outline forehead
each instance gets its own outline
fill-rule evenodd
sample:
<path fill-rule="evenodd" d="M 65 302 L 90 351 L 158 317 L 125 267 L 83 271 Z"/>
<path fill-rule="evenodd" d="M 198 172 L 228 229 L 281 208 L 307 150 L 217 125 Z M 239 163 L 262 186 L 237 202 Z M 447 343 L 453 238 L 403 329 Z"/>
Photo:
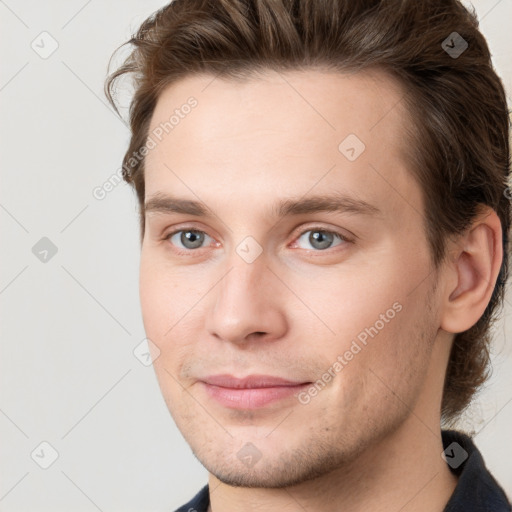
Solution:
<path fill-rule="evenodd" d="M 400 83 L 388 74 L 376 69 L 355 73 L 344 73 L 315 69 L 281 72 L 269 70 L 256 73 L 249 78 L 233 79 L 200 74 L 188 76 L 166 87 L 160 94 L 150 124 L 150 132 L 170 119 L 173 113 L 180 110 L 192 98 L 196 99 L 198 108 L 192 110 L 194 120 L 193 129 L 195 135 L 204 139 L 237 135 L 240 129 L 251 125 L 255 128 L 285 130 L 298 136 L 301 131 L 305 134 L 313 130 L 324 132 L 338 132 L 338 136 L 348 131 L 357 132 L 362 136 L 380 137 L 384 133 L 392 137 L 388 127 L 392 126 L 396 132 L 405 124 L 407 117 L 402 99 L 405 91 Z M 180 115 L 179 123 L 173 123 L 172 131 L 174 136 L 180 133 L 184 136 L 191 123 L 181 123 L 185 119 Z M 298 127 L 296 121 L 302 121 Z M 215 122 L 215 131 L 211 122 Z"/>
<path fill-rule="evenodd" d="M 318 193 L 340 188 L 359 197 L 363 192 L 369 201 L 382 200 L 382 195 L 394 188 L 405 194 L 418 195 L 418 190 L 405 190 L 415 187 L 405 164 L 404 152 L 408 119 L 403 100 L 404 92 L 397 81 L 380 71 L 345 74 L 310 69 L 305 71 L 267 72 L 252 78 L 240 80 L 226 79 L 209 75 L 193 75 L 172 84 L 162 91 L 151 120 L 149 132 L 156 144 L 146 157 L 146 197 L 167 189 L 177 190 L 192 200 L 192 191 L 226 197 L 226 190 L 239 188 L 274 195 L 279 191 L 288 195 L 302 195 L 314 186 Z"/>

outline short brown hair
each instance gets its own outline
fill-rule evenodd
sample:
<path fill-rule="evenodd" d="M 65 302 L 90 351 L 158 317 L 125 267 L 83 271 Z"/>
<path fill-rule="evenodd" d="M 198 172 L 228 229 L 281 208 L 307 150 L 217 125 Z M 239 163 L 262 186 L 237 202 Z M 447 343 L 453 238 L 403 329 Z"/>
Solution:
<path fill-rule="evenodd" d="M 365 69 L 381 69 L 398 79 L 406 91 L 403 99 L 413 123 L 408 149 L 411 171 L 421 186 L 425 201 L 425 228 L 433 263 L 437 268 L 444 257 L 447 237 L 462 233 L 476 216 L 480 204 L 488 205 L 496 211 L 502 223 L 504 258 L 492 297 L 483 315 L 472 328 L 455 336 L 446 376 L 442 406 L 443 419 L 447 422 L 454 419 L 466 408 L 475 392 L 489 375 L 490 327 L 504 298 L 504 287 L 508 274 L 508 235 L 510 224 L 510 203 L 506 193 L 510 168 L 510 120 L 503 84 L 493 69 L 488 45 L 479 30 L 475 12 L 470 12 L 457 0 L 174 0 L 144 21 L 134 36 L 124 44 L 133 44 L 133 50 L 121 66 L 107 77 L 104 91 L 117 112 L 114 97 L 116 80 L 123 75 L 133 75 L 135 89 L 130 108 L 131 142 L 123 160 L 123 178 L 135 187 L 139 202 L 141 241 L 144 235 L 144 159 L 132 159 L 147 140 L 149 126 L 160 92 L 169 84 L 196 73 L 207 73 L 223 77 L 244 78 L 259 70 L 297 70 L 315 66 L 342 72 L 355 72 Z"/>

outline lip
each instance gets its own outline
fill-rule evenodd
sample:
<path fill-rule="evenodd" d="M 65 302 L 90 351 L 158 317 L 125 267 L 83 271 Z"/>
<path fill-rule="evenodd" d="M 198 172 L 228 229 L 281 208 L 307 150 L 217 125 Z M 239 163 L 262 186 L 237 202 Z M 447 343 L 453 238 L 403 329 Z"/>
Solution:
<path fill-rule="evenodd" d="M 233 376 L 224 374 L 211 376 L 205 378 L 201 381 L 205 387 L 207 394 L 225 407 L 236 409 L 255 409 L 263 407 L 275 402 L 292 396 L 311 384 L 311 382 L 293 381 L 274 376 L 264 375 L 252 375 L 241 378 L 237 378 Z"/>

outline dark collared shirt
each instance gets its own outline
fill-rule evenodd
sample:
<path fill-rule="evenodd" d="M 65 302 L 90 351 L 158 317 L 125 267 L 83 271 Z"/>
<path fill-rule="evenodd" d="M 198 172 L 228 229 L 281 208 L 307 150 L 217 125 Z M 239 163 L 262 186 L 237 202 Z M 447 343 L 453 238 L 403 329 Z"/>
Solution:
<path fill-rule="evenodd" d="M 488 470 L 478 449 L 467 435 L 454 431 L 443 431 L 442 436 L 445 458 L 452 472 L 458 476 L 458 483 L 450 499 L 443 512 L 510 512 L 512 508 L 504 492 Z M 207 512 L 209 504 L 209 494 L 208 485 L 205 485 L 191 501 L 179 508 L 175 512 Z"/>

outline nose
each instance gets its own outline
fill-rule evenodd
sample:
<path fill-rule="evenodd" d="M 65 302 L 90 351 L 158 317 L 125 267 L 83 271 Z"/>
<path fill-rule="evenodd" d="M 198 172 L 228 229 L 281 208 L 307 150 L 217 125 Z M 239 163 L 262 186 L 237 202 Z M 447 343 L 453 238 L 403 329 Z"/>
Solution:
<path fill-rule="evenodd" d="M 287 320 L 285 308 L 286 298 L 286 289 L 282 283 L 268 266 L 265 259 L 262 255 L 255 261 L 248 263 L 234 253 L 228 272 L 213 289 L 206 317 L 206 329 L 210 335 L 224 341 L 239 344 L 246 344 L 253 341 L 268 341 L 281 338 L 287 331 Z"/>

